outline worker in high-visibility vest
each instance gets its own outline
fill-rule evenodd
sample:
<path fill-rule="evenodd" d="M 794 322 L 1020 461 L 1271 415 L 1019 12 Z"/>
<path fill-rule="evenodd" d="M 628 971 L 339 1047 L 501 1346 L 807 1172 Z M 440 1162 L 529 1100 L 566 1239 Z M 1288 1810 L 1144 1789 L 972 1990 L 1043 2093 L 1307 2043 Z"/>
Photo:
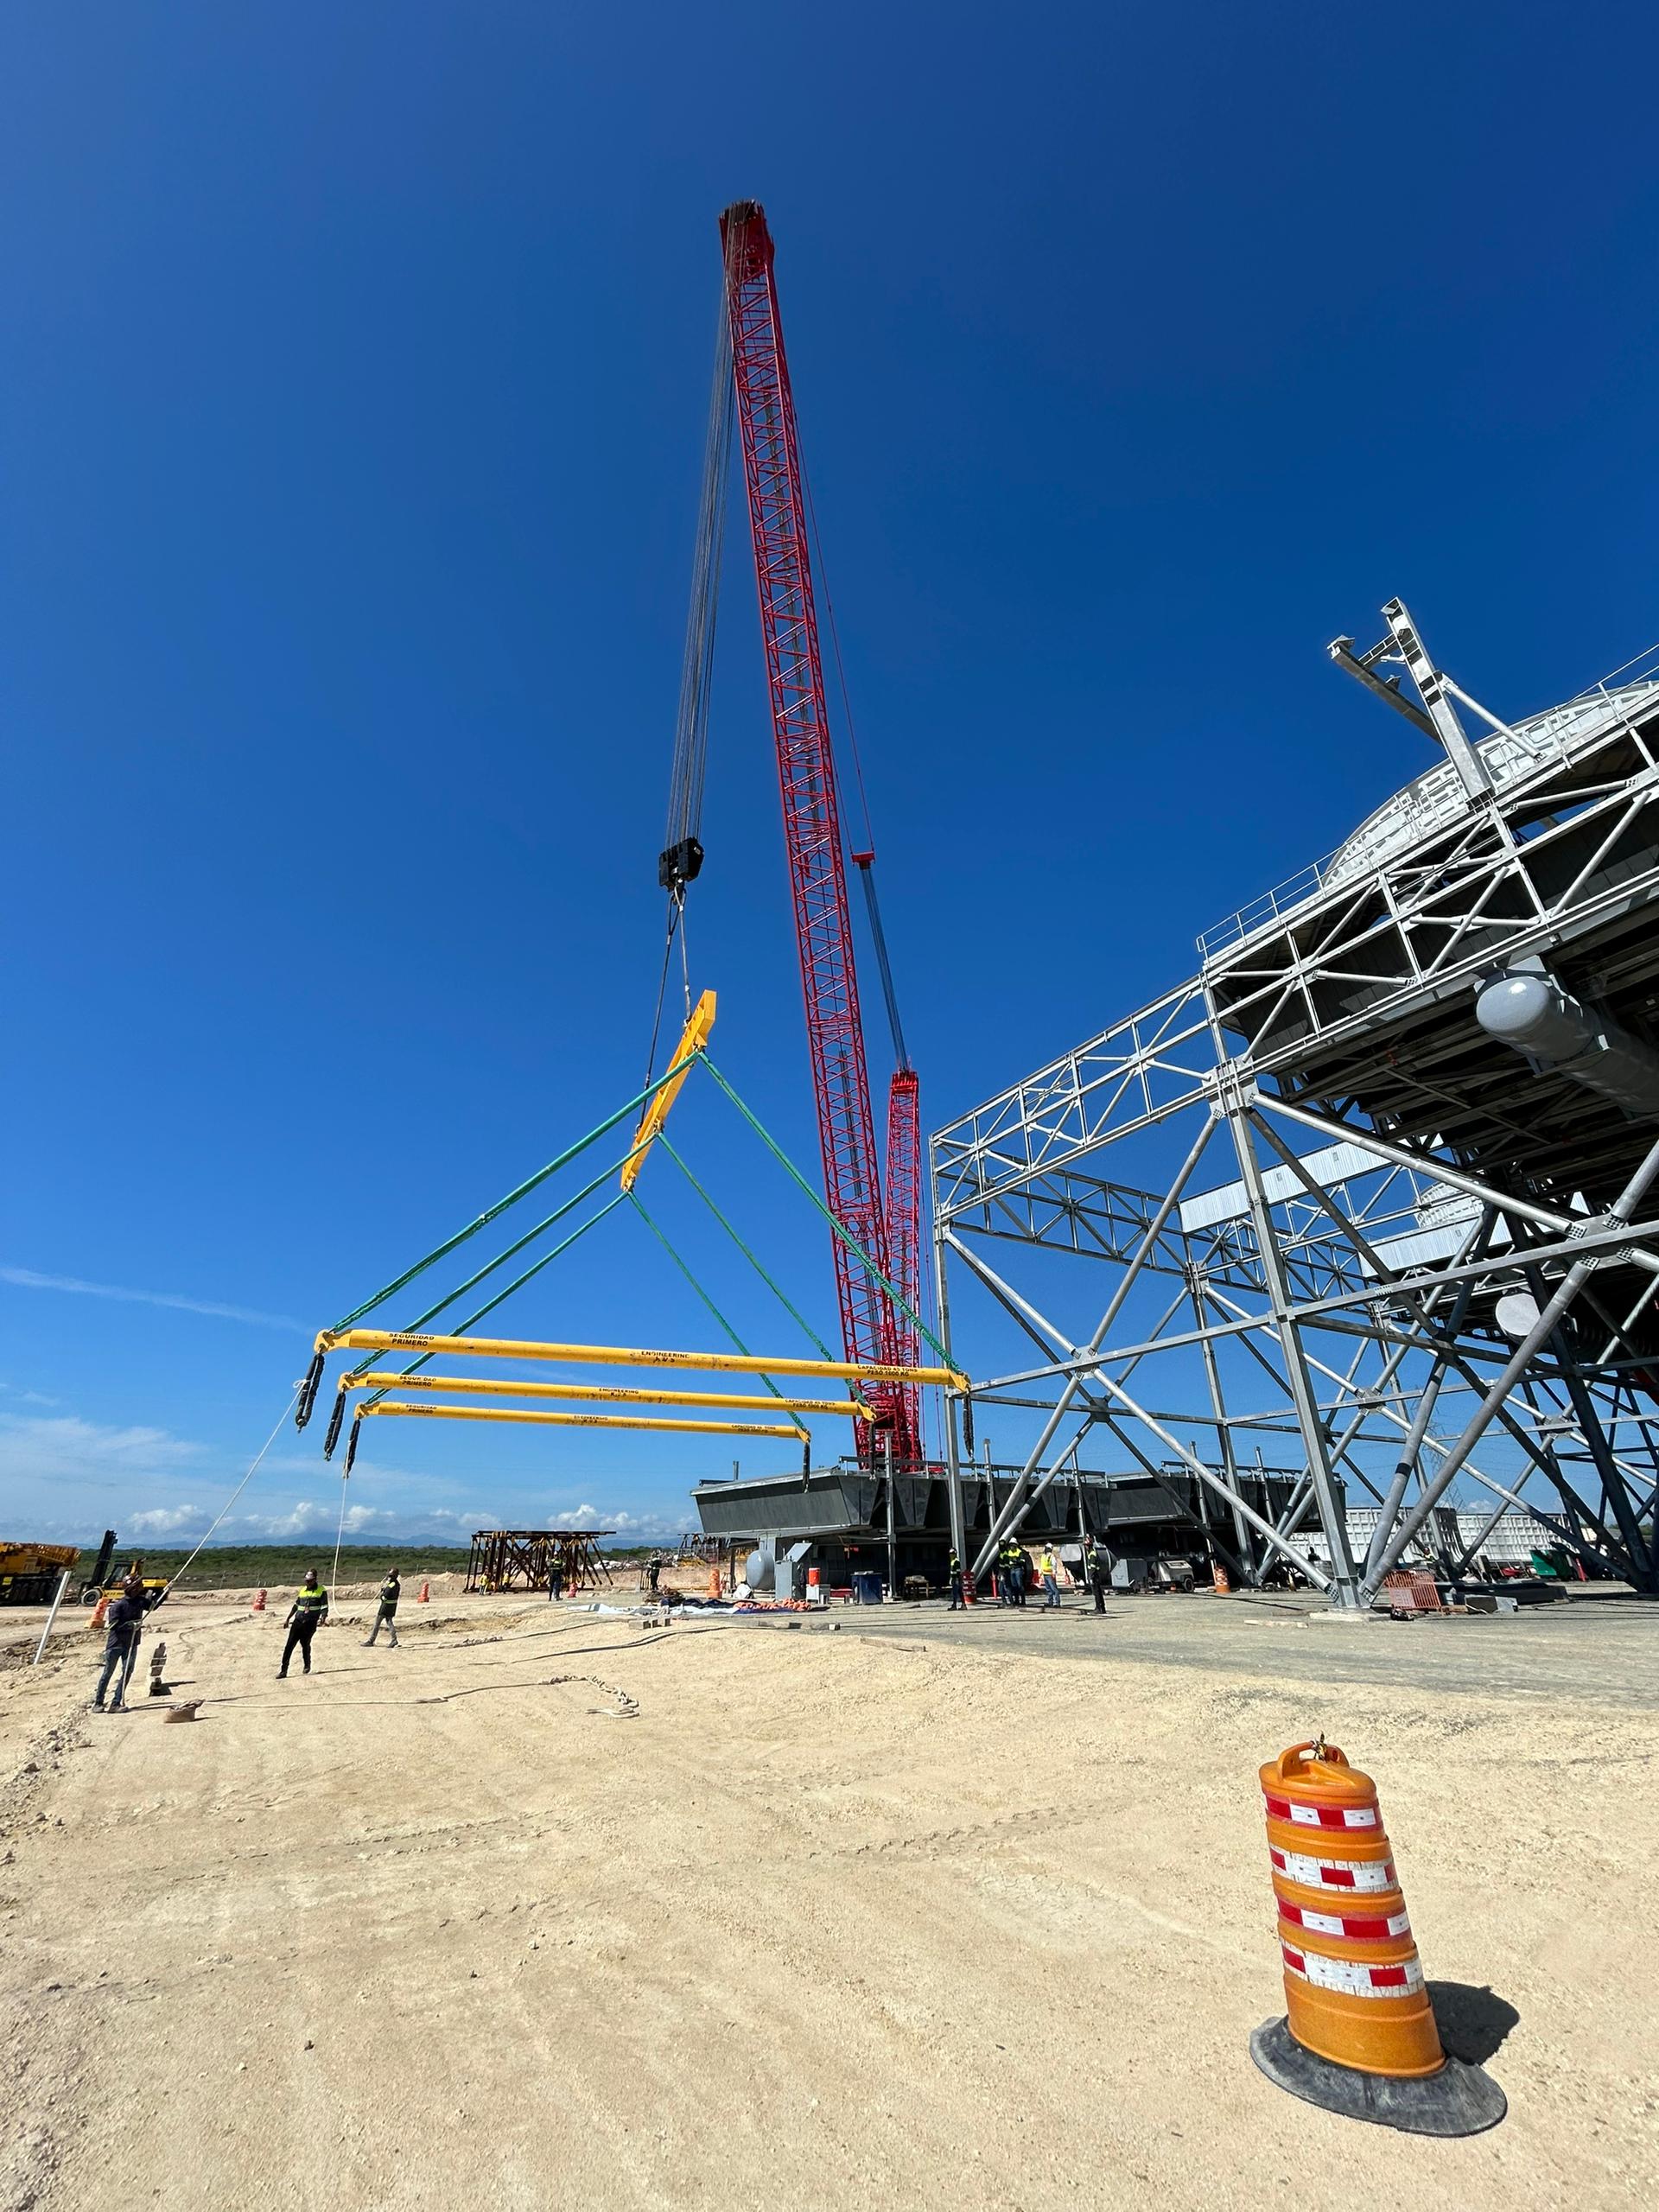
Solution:
<path fill-rule="evenodd" d="M 1044 1610 L 1058 1609 L 1061 1602 L 1058 1578 L 1058 1567 L 1054 1553 L 1052 1547 L 1044 1548 L 1039 1558 L 1039 1570 L 1045 1592 Z"/>
<path fill-rule="evenodd" d="M 1085 1543 L 1084 1551 L 1085 1578 L 1093 1596 L 1095 1610 L 1103 1615 L 1105 1611 L 1105 1597 L 1108 1586 L 1109 1569 L 1105 1554 L 1091 1534 Z"/>
<path fill-rule="evenodd" d="M 305 1675 L 311 1673 L 311 1642 L 317 1628 L 327 1617 L 328 1610 L 327 1592 L 321 1586 L 315 1569 L 309 1569 L 284 1622 L 289 1631 L 277 1679 L 286 1679 L 290 1659 L 296 1648 L 302 1656 Z"/>
<path fill-rule="evenodd" d="M 1005 1548 L 1003 1572 L 1009 1590 L 1008 1604 L 1016 1608 L 1024 1608 L 1026 1602 L 1025 1581 L 1027 1561 L 1023 1548 L 1019 1543 L 1010 1541 Z"/>
<path fill-rule="evenodd" d="M 948 1610 L 962 1610 L 963 1604 L 962 1565 L 957 1553 L 953 1548 L 949 1553 L 948 1576 L 950 1593 Z"/>

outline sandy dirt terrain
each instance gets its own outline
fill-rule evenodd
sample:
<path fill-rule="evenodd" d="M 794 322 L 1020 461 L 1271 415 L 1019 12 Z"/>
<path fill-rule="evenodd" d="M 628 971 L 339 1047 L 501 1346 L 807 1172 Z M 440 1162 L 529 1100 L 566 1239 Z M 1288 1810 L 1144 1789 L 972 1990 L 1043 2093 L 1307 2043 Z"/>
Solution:
<path fill-rule="evenodd" d="M 361 1649 L 362 1620 L 321 1631 L 314 1676 L 275 1681 L 280 1615 L 200 1600 L 162 1615 L 179 1694 L 207 1700 L 194 1726 L 85 1712 L 99 1639 L 73 1624 L 37 1671 L 0 1652 L 0 2005 L 6 2023 L 0 2203 L 10 2212 L 188 2208 L 852 2207 L 1248 2206 L 1620 2207 L 1649 2202 L 1659 2145 L 1659 2038 L 1645 1940 L 1656 1833 L 1654 1610 L 1576 1605 L 1512 1620 L 1341 1629 L 1245 1600 L 1120 1600 L 1106 1618 L 889 1609 L 804 1624 L 648 1628 L 579 1609 L 454 1598 L 404 1611 L 404 1649 Z M 1376 1775 L 1447 2041 L 1488 2062 L 1512 2109 L 1491 2134 L 1441 2145 L 1339 2121 L 1276 2091 L 1250 2065 L 1249 2030 L 1281 2009 L 1255 1766 L 1321 1726 Z"/>

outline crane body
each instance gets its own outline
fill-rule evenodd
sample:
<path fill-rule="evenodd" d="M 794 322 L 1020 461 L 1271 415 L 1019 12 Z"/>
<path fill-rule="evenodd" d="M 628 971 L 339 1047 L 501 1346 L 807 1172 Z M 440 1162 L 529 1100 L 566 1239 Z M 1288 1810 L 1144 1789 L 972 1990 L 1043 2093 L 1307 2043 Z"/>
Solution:
<path fill-rule="evenodd" d="M 901 1180 L 908 1217 L 898 1224 L 901 1253 L 892 1251 L 889 1209 L 884 1208 L 859 999 L 796 419 L 775 282 L 773 243 L 759 203 L 735 201 L 721 217 L 733 383 L 747 502 L 828 1207 L 913 1306 L 919 1247 L 919 1141 L 915 1136 L 914 1071 L 889 1110 L 901 1126 Z M 849 1362 L 895 1365 L 904 1319 L 837 1239 L 832 1246 L 843 1339 Z M 880 1427 L 890 1433 L 895 1463 L 913 1464 L 921 1457 L 916 1392 L 892 1386 L 871 1386 Z"/>

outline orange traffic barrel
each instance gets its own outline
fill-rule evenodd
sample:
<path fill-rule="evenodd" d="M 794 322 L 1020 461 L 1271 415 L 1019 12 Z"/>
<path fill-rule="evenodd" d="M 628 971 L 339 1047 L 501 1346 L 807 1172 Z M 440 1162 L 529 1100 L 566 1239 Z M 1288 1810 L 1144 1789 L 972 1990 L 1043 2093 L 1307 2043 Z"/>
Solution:
<path fill-rule="evenodd" d="M 1252 2054 L 1268 2078 L 1326 2108 L 1424 2133 L 1460 2136 L 1495 2124 L 1507 2108 L 1503 2093 L 1481 2069 L 1445 2054 L 1373 1781 L 1350 1764 L 1341 1750 L 1321 1740 L 1294 1745 L 1260 1770 L 1287 2013 L 1252 2036 Z"/>

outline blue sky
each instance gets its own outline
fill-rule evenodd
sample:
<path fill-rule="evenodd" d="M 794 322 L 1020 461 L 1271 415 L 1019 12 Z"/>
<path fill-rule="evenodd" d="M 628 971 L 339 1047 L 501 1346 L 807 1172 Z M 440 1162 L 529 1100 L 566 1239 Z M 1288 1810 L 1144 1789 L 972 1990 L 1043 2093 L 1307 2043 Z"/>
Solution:
<path fill-rule="evenodd" d="M 653 873 L 665 791 L 725 200 L 753 194 L 771 213 L 802 424 L 876 819 L 886 918 L 932 1123 L 1190 972 L 1194 933 L 1318 855 L 1427 760 L 1421 741 L 1327 669 L 1322 645 L 1402 592 L 1442 659 L 1503 714 L 1550 704 L 1653 639 L 1656 174 L 1620 89 L 1651 73 L 1653 20 L 1636 7 L 1402 6 L 1387 19 L 1327 6 L 710 6 L 90 3 L 10 12 L 0 31 L 0 354 L 10 1170 L 0 1252 L 0 1471 L 7 1530 L 187 1532 L 205 1523 L 272 1426 L 309 1336 L 629 1095 L 643 1065 L 662 921 Z M 741 532 L 728 571 L 694 968 L 721 994 L 715 1057 L 801 1160 L 814 1135 L 750 583 Z M 382 1423 L 351 1491 L 359 1532 L 446 1532 L 576 1513 L 630 1530 L 684 1526 L 690 1482 L 728 1470 L 734 1446 Z M 617 1217 L 508 1313 L 515 1332 L 696 1344 L 711 1326 L 638 1224 Z M 711 1091 L 682 1107 L 686 1151 L 829 1336 L 835 1315 L 824 1236 Z M 339 1483 L 289 1431 L 231 1524 L 239 1535 L 333 1530 Z M 791 1338 L 661 1162 L 646 1192 L 750 1342 Z"/>

